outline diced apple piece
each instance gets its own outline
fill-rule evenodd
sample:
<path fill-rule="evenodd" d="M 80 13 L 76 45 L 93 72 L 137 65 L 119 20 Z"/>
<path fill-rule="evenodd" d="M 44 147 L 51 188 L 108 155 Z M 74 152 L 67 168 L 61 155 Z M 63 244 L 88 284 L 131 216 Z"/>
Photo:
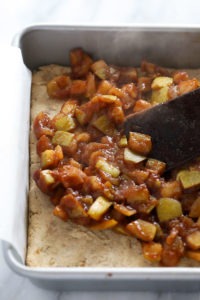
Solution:
<path fill-rule="evenodd" d="M 98 221 L 99 220 L 100 220 L 103 215 L 108 211 L 110 207 L 113 203 L 104 197 L 100 196 L 93 202 L 93 203 L 90 207 L 88 211 L 88 215 L 93 219 Z"/>
<path fill-rule="evenodd" d="M 145 221 L 141 219 L 138 219 L 130 223 L 126 226 L 127 230 L 129 230 L 131 234 L 132 234 L 137 238 L 143 241 L 144 241 L 148 242 L 153 240 L 155 236 L 156 232 L 157 229 L 155 225 L 149 222 Z"/>
<path fill-rule="evenodd" d="M 151 242 L 149 243 L 144 243 L 142 248 L 144 257 L 148 260 L 154 262 L 159 262 L 161 260 L 162 250 L 162 245 L 159 243 Z"/>
<path fill-rule="evenodd" d="M 178 85 L 179 94 L 182 95 L 182 94 L 190 92 L 198 88 L 200 84 L 198 80 L 195 78 L 191 79 L 190 79 L 182 81 L 179 82 Z"/>
<path fill-rule="evenodd" d="M 45 135 L 48 136 L 52 136 L 53 134 L 52 124 L 50 119 L 48 115 L 46 113 L 42 112 L 40 112 L 36 117 L 34 121 L 33 128 L 36 137 L 38 140 L 41 136 Z"/>
<path fill-rule="evenodd" d="M 182 214 L 182 210 L 181 203 L 175 199 L 171 198 L 160 198 L 158 204 L 157 208 L 157 212 L 158 218 L 160 222 L 168 221 L 175 218 L 180 217 Z"/>
<path fill-rule="evenodd" d="M 196 250 L 200 249 L 200 231 L 195 231 L 191 233 L 192 234 L 187 235 L 186 240 L 186 242 L 190 249 L 195 250 Z"/>
<path fill-rule="evenodd" d="M 151 151 L 152 145 L 151 138 L 149 135 L 143 134 L 136 132 L 130 132 L 129 135 L 128 143 L 128 147 L 134 152 L 142 155 L 146 155 Z"/>
<path fill-rule="evenodd" d="M 68 193 L 61 198 L 60 203 L 60 207 L 66 211 L 68 212 L 68 214 L 71 218 L 86 217 L 87 217 L 87 213 L 82 203 L 73 195 L 69 193 Z"/>
<path fill-rule="evenodd" d="M 118 179 L 116 179 L 118 178 L 114 179 L 113 176 L 111 180 L 115 180 L 114 181 L 112 185 L 112 183 L 110 181 L 106 181 L 103 185 L 103 190 L 104 190 L 103 192 L 105 197 L 110 200 L 110 201 L 114 199 L 114 190 L 113 184 L 117 185 Z"/>
<path fill-rule="evenodd" d="M 72 142 L 74 135 L 74 134 L 68 132 L 62 131 L 56 131 L 55 134 L 52 139 L 52 143 L 55 144 L 63 146 L 70 146 L 70 145 Z"/>
<path fill-rule="evenodd" d="M 53 98 L 64 99 L 68 97 L 70 93 L 71 80 L 69 76 L 61 75 L 59 76 L 54 77 L 51 81 L 47 83 L 47 92 L 49 96 L 49 97 Z"/>
<path fill-rule="evenodd" d="M 147 101 L 140 99 L 138 100 L 137 100 L 134 106 L 133 112 L 136 113 L 136 112 L 140 112 L 151 107 L 152 106 L 151 103 L 150 103 Z"/>
<path fill-rule="evenodd" d="M 159 223 L 155 222 L 157 223 L 154 223 L 157 229 L 156 232 L 156 239 L 161 239 L 162 238 L 164 234 L 162 229 Z"/>
<path fill-rule="evenodd" d="M 173 78 L 169 77 L 156 77 L 153 81 L 151 85 L 152 90 L 156 90 L 161 88 L 170 86 L 173 82 Z"/>
<path fill-rule="evenodd" d="M 77 78 L 81 78 L 84 77 L 88 74 L 90 67 L 93 62 L 89 55 L 79 48 L 77 48 L 70 51 L 70 64 L 72 69 L 72 73 L 73 77 Z"/>
<path fill-rule="evenodd" d="M 131 171 L 131 177 L 137 185 L 143 184 L 148 179 L 149 175 L 149 171 L 147 170 L 137 169 L 133 169 L 135 170 Z"/>
<path fill-rule="evenodd" d="M 88 176 L 87 179 L 86 183 L 87 187 L 88 190 L 91 191 L 98 191 L 102 189 L 103 187 L 103 186 L 100 180 L 97 176 Z"/>
<path fill-rule="evenodd" d="M 97 61 L 91 65 L 91 68 L 93 72 L 94 72 L 96 76 L 103 80 L 107 79 L 109 74 L 109 70 L 108 65 L 104 62 L 106 61 L 100 60 L 98 61 Z"/>
<path fill-rule="evenodd" d="M 63 154 L 62 149 L 58 144 L 55 148 L 55 150 L 50 150 L 48 149 L 42 152 L 41 155 L 41 168 L 44 169 L 56 167 L 59 161 L 63 159 Z"/>
<path fill-rule="evenodd" d="M 41 153 L 41 168 L 44 169 L 56 167 L 59 161 L 63 159 L 63 153 L 62 149 L 58 144 L 55 148 L 55 150 L 50 150 L 48 149 Z"/>
<path fill-rule="evenodd" d="M 92 122 L 92 125 L 100 131 L 106 135 L 113 135 L 115 131 L 115 128 L 113 124 L 106 115 L 102 115 Z"/>
<path fill-rule="evenodd" d="M 126 136 L 122 136 L 118 143 L 118 146 L 121 147 L 125 147 L 129 144 L 128 143 Z"/>
<path fill-rule="evenodd" d="M 86 92 L 86 81 L 84 80 L 73 80 L 71 84 L 70 90 L 70 94 L 72 95 L 76 95 L 76 96 L 80 95 L 84 95 Z"/>
<path fill-rule="evenodd" d="M 95 230 L 104 230 L 109 229 L 115 227 L 118 223 L 115 219 L 112 219 L 108 220 L 104 220 L 101 222 L 97 224 L 91 226 L 90 229 Z"/>
<path fill-rule="evenodd" d="M 115 178 L 119 176 L 120 172 L 119 168 L 114 166 L 106 161 L 105 159 L 101 158 L 100 158 L 97 160 L 96 167 L 97 168 L 109 174 L 113 177 L 115 177 Z"/>
<path fill-rule="evenodd" d="M 189 76 L 187 72 L 183 71 L 175 71 L 173 74 L 173 82 L 176 84 L 178 84 L 183 81 L 187 81 L 189 78 Z"/>
<path fill-rule="evenodd" d="M 75 112 L 77 105 L 77 101 L 75 100 L 70 100 L 66 101 L 63 105 L 61 109 L 61 113 L 64 113 L 65 115 L 69 115 L 69 114 L 73 116 Z"/>
<path fill-rule="evenodd" d="M 126 190 L 128 191 L 125 192 L 125 196 L 127 200 L 127 203 L 134 207 L 135 204 L 142 203 L 146 203 L 148 202 L 150 197 L 149 192 L 146 186 L 144 185 L 140 185 L 138 186 L 133 186 Z"/>
<path fill-rule="evenodd" d="M 141 155 L 135 153 L 128 148 L 125 148 L 124 153 L 124 160 L 128 162 L 139 163 L 145 160 L 146 158 L 145 156 L 141 156 Z"/>
<path fill-rule="evenodd" d="M 68 213 L 71 218 L 87 217 L 88 216 L 87 213 L 84 208 L 82 204 L 78 201 L 77 202 L 77 203 L 75 207 L 73 208 L 68 209 Z"/>
<path fill-rule="evenodd" d="M 109 104 L 115 104 L 119 105 L 121 104 L 119 98 L 117 96 L 113 95 L 96 95 L 98 96 L 94 96 L 92 99 L 92 102 L 101 102 Z"/>
<path fill-rule="evenodd" d="M 96 85 L 95 78 L 94 74 L 90 73 L 89 73 L 87 77 L 86 84 L 86 97 L 90 98 L 91 97 L 95 94 L 96 90 Z"/>
<path fill-rule="evenodd" d="M 42 169 L 46 169 L 53 166 L 55 162 L 55 151 L 53 150 L 45 150 L 45 151 L 41 153 L 41 167 Z"/>
<path fill-rule="evenodd" d="M 67 221 L 68 217 L 67 211 L 66 213 L 64 210 L 63 210 L 58 206 L 56 206 L 53 211 L 54 216 L 56 216 L 63 220 L 63 221 Z"/>
<path fill-rule="evenodd" d="M 46 183 L 48 185 L 54 184 L 55 182 L 55 180 L 53 176 L 51 175 L 50 170 L 42 170 L 40 173 L 40 179 Z"/>
<path fill-rule="evenodd" d="M 54 152 L 55 150 L 55 160 L 58 161 L 62 160 L 64 156 L 63 155 L 62 147 L 59 145 L 56 146 Z"/>
<path fill-rule="evenodd" d="M 170 181 L 162 183 L 161 190 L 160 188 L 160 193 L 161 197 L 166 198 L 164 197 L 171 198 L 175 198 L 175 199 L 179 198 L 182 194 L 182 190 L 181 185 L 179 181 L 173 180 L 175 181 Z"/>
<path fill-rule="evenodd" d="M 199 262 L 200 262 L 200 251 L 187 251 L 186 254 L 187 257 L 195 260 Z"/>
<path fill-rule="evenodd" d="M 182 185 L 185 190 L 192 188 L 196 188 L 200 186 L 200 171 L 192 170 L 181 170 L 177 175 L 177 179 L 180 180 L 180 181 Z"/>
<path fill-rule="evenodd" d="M 76 108 L 75 112 L 75 116 L 77 120 L 80 124 L 81 125 L 85 125 L 87 122 L 87 116 L 85 112 L 80 109 Z"/>
<path fill-rule="evenodd" d="M 84 143 L 88 143 L 91 139 L 91 137 L 89 133 L 85 132 L 83 132 L 76 134 L 76 135 L 75 137 L 77 142 L 79 143 L 83 142 Z"/>
<path fill-rule="evenodd" d="M 91 206 L 93 202 L 93 200 L 92 196 L 88 195 L 86 197 L 85 195 L 82 199 L 82 202 L 86 204 L 87 205 Z"/>
<path fill-rule="evenodd" d="M 146 214 L 150 214 L 152 210 L 156 207 L 157 203 L 153 203 L 149 205 L 147 204 L 145 211 Z"/>
<path fill-rule="evenodd" d="M 53 147 L 53 146 L 49 137 L 45 135 L 42 135 L 37 142 L 36 149 L 37 149 L 37 153 L 40 157 L 42 155 L 40 154 L 46 150 L 50 150 L 51 149 L 52 151 Z"/>
<path fill-rule="evenodd" d="M 151 91 L 151 84 L 153 79 L 150 77 L 144 76 L 142 76 L 138 78 L 137 85 L 138 89 L 140 92 L 141 93 L 146 93 Z"/>
<path fill-rule="evenodd" d="M 121 89 L 115 86 L 111 86 L 107 94 L 113 95 L 117 97 L 119 99 L 123 99 L 125 95 L 125 92 Z M 119 104 L 120 106 L 120 103 Z"/>
<path fill-rule="evenodd" d="M 137 211 L 131 207 L 124 206 L 123 204 L 114 204 L 114 209 L 121 213 L 122 214 L 126 216 L 131 216 L 137 213 Z"/>
<path fill-rule="evenodd" d="M 102 95 L 107 94 L 108 94 L 108 92 L 112 87 L 112 83 L 111 85 L 110 81 L 106 80 L 102 80 L 99 84 L 97 91 L 97 93 Z"/>
<path fill-rule="evenodd" d="M 108 115 L 111 120 L 117 125 L 118 125 L 123 123 L 125 119 L 125 117 L 122 107 L 119 105 L 112 105 L 114 106 L 110 106 L 108 111 Z"/>
<path fill-rule="evenodd" d="M 152 173 L 150 173 L 145 183 L 146 183 L 147 187 L 151 190 L 159 192 L 163 182 L 163 180 L 159 175 Z"/>
<path fill-rule="evenodd" d="M 71 115 L 67 115 L 67 116 L 62 117 L 56 120 L 55 124 L 56 130 L 61 131 L 70 131 L 76 128 L 76 124 L 74 119 Z"/>
<path fill-rule="evenodd" d="M 146 168 L 154 171 L 158 174 L 161 174 L 159 175 L 163 174 L 166 168 L 166 163 L 163 162 L 155 159 L 150 158 L 150 159 L 147 160 L 146 164 Z"/>
<path fill-rule="evenodd" d="M 167 101 L 168 101 L 169 97 L 168 95 L 169 87 L 167 86 L 165 87 L 163 87 L 157 90 L 153 90 L 151 97 L 151 104 L 153 105 L 163 103 Z"/>

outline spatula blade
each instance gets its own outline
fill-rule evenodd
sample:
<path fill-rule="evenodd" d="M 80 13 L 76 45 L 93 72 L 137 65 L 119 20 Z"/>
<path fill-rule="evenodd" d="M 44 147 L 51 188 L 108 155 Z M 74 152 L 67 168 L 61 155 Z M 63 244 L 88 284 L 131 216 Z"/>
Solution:
<path fill-rule="evenodd" d="M 157 159 L 166 162 L 168 170 L 176 167 L 200 155 L 200 88 L 199 88 L 189 93 L 185 94 L 170 101 L 158 105 L 139 113 L 128 116 L 124 124 L 124 131 L 127 137 L 128 137 L 130 131 L 138 132 L 150 135 L 152 139 L 153 147 L 149 156 Z"/>

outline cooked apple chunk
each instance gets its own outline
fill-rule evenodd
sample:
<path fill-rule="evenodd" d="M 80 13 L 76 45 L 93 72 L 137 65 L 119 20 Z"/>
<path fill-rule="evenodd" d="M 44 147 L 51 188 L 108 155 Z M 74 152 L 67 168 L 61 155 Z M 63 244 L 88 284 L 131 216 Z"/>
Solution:
<path fill-rule="evenodd" d="M 134 152 L 142 155 L 146 155 L 151 151 L 152 145 L 151 138 L 149 135 L 143 134 L 136 132 L 130 132 L 129 135 L 128 143 L 128 147 Z"/>
<path fill-rule="evenodd" d="M 65 115 L 65 116 L 58 118 L 55 122 L 55 126 L 56 130 L 65 131 L 70 131 L 76 128 L 76 124 L 74 118 L 70 115 Z"/>
<path fill-rule="evenodd" d="M 48 149 L 41 153 L 41 168 L 44 169 L 56 167 L 59 161 L 63 159 L 63 154 L 62 149 L 58 144 L 55 149 L 56 150 L 50 150 Z"/>
<path fill-rule="evenodd" d="M 200 171 L 192 170 L 181 170 L 177 175 L 177 179 L 180 180 L 180 181 L 182 185 L 185 190 L 193 188 L 198 188 L 200 185 Z"/>
<path fill-rule="evenodd" d="M 158 204 L 157 208 L 157 212 L 158 218 L 160 222 L 168 221 L 175 218 L 180 217 L 182 214 L 182 208 L 181 204 L 178 200 L 171 198 L 160 198 Z"/>
<path fill-rule="evenodd" d="M 92 122 L 92 125 L 100 131 L 106 135 L 113 135 L 115 130 L 114 126 L 112 122 L 110 120 L 106 115 L 102 115 Z"/>
<path fill-rule="evenodd" d="M 200 262 L 200 251 L 187 251 L 186 254 L 187 257 L 195 260 L 199 262 Z"/>
<path fill-rule="evenodd" d="M 44 150 L 46 151 L 42 152 L 41 157 L 41 168 L 44 169 L 48 168 L 54 165 L 55 158 L 55 154 L 54 150 Z"/>
<path fill-rule="evenodd" d="M 128 162 L 132 162 L 136 164 L 141 162 L 145 160 L 146 158 L 146 157 L 135 153 L 128 148 L 125 148 L 124 151 L 124 160 Z"/>
<path fill-rule="evenodd" d="M 139 239 L 143 241 L 152 241 L 154 238 L 157 230 L 155 225 L 149 222 L 145 221 L 141 219 L 138 219 L 130 223 L 126 226 L 127 230 L 132 234 Z"/>
<path fill-rule="evenodd" d="M 75 112 L 77 105 L 78 102 L 77 101 L 72 99 L 73 100 L 69 100 L 67 101 L 62 105 L 61 112 L 66 115 L 71 115 L 73 116 Z"/>
<path fill-rule="evenodd" d="M 161 174 L 159 175 L 163 174 L 166 168 L 166 163 L 160 161 L 155 159 L 154 159 L 151 158 L 147 160 L 146 164 L 146 168 L 152 170 L 158 174 Z"/>
<path fill-rule="evenodd" d="M 121 147 L 125 147 L 129 144 L 128 143 L 126 136 L 122 136 L 118 143 L 118 146 Z"/>
<path fill-rule="evenodd" d="M 62 131 L 56 131 L 55 134 L 52 139 L 52 143 L 55 144 L 63 146 L 70 146 L 70 145 L 72 142 L 74 135 L 74 134 L 68 132 Z"/>
<path fill-rule="evenodd" d="M 96 168 L 101 170 L 109 174 L 113 177 L 118 177 L 120 173 L 120 172 L 119 168 L 114 166 L 110 163 L 108 163 L 104 158 L 100 158 L 97 160 L 96 167 Z"/>
<path fill-rule="evenodd" d="M 173 83 L 173 78 L 169 77 L 164 77 L 160 76 L 162 77 L 156 77 L 153 81 L 151 85 L 152 90 L 156 90 L 164 87 L 169 86 Z"/>
<path fill-rule="evenodd" d="M 155 262 L 159 262 L 161 260 L 162 250 L 162 245 L 159 243 L 151 242 L 149 243 L 144 243 L 142 248 L 144 257 L 150 261 Z"/>
<path fill-rule="evenodd" d="M 55 183 L 55 180 L 53 176 L 52 175 L 50 170 L 42 170 L 40 173 L 40 180 L 44 181 L 46 185 L 51 185 Z"/>
<path fill-rule="evenodd" d="M 138 186 L 133 186 L 128 189 L 125 193 L 125 195 L 127 199 L 127 203 L 134 207 L 135 204 L 143 203 L 147 203 L 149 200 L 150 196 L 149 191 L 145 185 L 140 185 Z"/>
<path fill-rule="evenodd" d="M 60 206 L 55 206 L 54 210 L 53 211 L 54 216 L 58 217 L 59 218 L 64 221 L 67 221 L 68 220 L 68 216 L 67 212 L 66 212 L 59 207 Z"/>
<path fill-rule="evenodd" d="M 164 197 L 171 198 L 179 199 L 182 193 L 182 189 L 179 181 L 173 180 L 174 181 L 163 182 L 161 187 L 160 189 L 160 193 L 161 197 L 166 198 Z"/>
<path fill-rule="evenodd" d="M 118 203 L 114 204 L 114 209 L 122 214 L 126 216 L 131 216 L 137 213 L 137 211 L 131 207 L 129 205 L 128 207 L 123 205 L 124 204 L 116 204 Z"/>
<path fill-rule="evenodd" d="M 86 113 L 82 110 L 78 108 L 76 108 L 75 112 L 75 116 L 77 120 L 80 124 L 81 125 L 85 125 L 87 122 L 87 117 Z"/>
<path fill-rule="evenodd" d="M 108 220 L 104 220 L 99 223 L 96 224 L 91 226 L 90 229 L 95 230 L 104 230 L 109 229 L 115 227 L 118 223 L 115 219 L 112 219 Z"/>
<path fill-rule="evenodd" d="M 158 104 L 163 103 L 169 100 L 169 94 L 168 96 L 169 87 L 167 86 L 161 88 L 160 89 L 154 90 L 153 91 L 151 97 L 151 104 L 154 105 Z"/>
<path fill-rule="evenodd" d="M 88 211 L 88 215 L 93 219 L 98 221 L 98 220 L 102 219 L 101 218 L 108 210 L 113 203 L 104 197 L 103 196 L 99 196 L 93 203 L 90 207 Z"/>
<path fill-rule="evenodd" d="M 94 72 L 97 77 L 103 80 L 107 79 L 109 74 L 109 68 L 107 64 L 102 60 L 98 60 L 100 61 L 97 61 L 91 65 L 91 68 L 93 72 Z"/>
<path fill-rule="evenodd" d="M 171 86 L 173 82 L 173 79 L 170 77 L 156 77 L 153 81 L 151 87 L 153 91 L 152 94 L 151 99 L 151 103 L 153 104 L 157 104 L 165 102 L 169 99 L 168 90 L 169 92 L 169 86 Z"/>
<path fill-rule="evenodd" d="M 186 237 L 186 242 L 190 249 L 195 250 L 196 250 L 200 249 L 200 231 L 198 230 L 199 231 L 195 231 L 190 234 Z"/>

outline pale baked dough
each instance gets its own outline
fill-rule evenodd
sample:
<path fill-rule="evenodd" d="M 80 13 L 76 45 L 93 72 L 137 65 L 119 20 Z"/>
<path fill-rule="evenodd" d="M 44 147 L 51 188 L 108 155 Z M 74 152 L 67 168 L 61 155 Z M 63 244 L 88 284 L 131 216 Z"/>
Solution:
<path fill-rule="evenodd" d="M 140 242 L 134 238 L 118 234 L 110 230 L 100 231 L 93 231 L 81 226 L 69 222 L 64 222 L 52 215 L 53 207 L 46 195 L 39 190 L 32 178 L 32 174 L 39 166 L 39 159 L 36 153 L 36 139 L 33 133 L 32 128 L 33 119 L 41 111 L 47 112 L 49 115 L 53 115 L 61 109 L 62 100 L 49 100 L 46 90 L 46 83 L 55 76 L 69 72 L 69 68 L 54 65 L 42 67 L 38 71 L 33 74 L 32 81 L 31 127 L 30 140 L 30 182 L 29 205 L 29 215 L 28 238 L 26 265 L 34 267 L 91 267 L 144 267 L 157 266 L 156 264 L 152 264 L 145 259 L 142 254 Z M 183 258 L 179 266 L 200 266 L 200 264 L 191 259 Z M 200 79 L 200 71 L 191 69 L 188 73 Z"/>

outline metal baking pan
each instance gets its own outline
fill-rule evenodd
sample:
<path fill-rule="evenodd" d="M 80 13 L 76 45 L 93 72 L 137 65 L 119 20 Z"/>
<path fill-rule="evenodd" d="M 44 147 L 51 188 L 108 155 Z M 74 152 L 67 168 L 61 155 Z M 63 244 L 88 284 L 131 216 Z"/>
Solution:
<path fill-rule="evenodd" d="M 138 66 L 143 58 L 166 67 L 181 68 L 200 68 L 200 27 L 196 27 L 134 26 L 99 26 L 95 27 L 91 26 L 42 26 L 33 26 L 26 29 L 14 39 L 13 45 L 20 48 L 23 60 L 26 66 L 30 70 L 34 70 L 39 66 L 53 63 L 62 64 L 67 64 L 69 50 L 75 47 L 82 47 L 88 52 L 93 54 L 97 58 L 102 58 L 109 62 L 118 65 L 131 66 Z M 26 266 L 19 258 L 11 245 L 4 243 L 4 252 L 5 258 L 11 268 L 20 275 L 28 277 L 32 282 L 39 286 L 46 288 L 68 290 L 128 290 L 183 291 L 200 290 L 200 268 L 179 267 L 167 268 L 162 267 L 158 268 L 90 268 L 86 267 L 54 268 L 34 268 Z M 25 155 L 25 164 L 29 165 L 28 155 Z M 23 218 L 26 218 L 26 208 L 22 210 Z M 27 132 L 29 131 L 28 122 L 24 122 Z M 25 143 L 28 150 L 28 133 Z M 20 186 L 25 193 L 27 186 Z M 24 243 L 23 248 L 27 247 Z"/>

